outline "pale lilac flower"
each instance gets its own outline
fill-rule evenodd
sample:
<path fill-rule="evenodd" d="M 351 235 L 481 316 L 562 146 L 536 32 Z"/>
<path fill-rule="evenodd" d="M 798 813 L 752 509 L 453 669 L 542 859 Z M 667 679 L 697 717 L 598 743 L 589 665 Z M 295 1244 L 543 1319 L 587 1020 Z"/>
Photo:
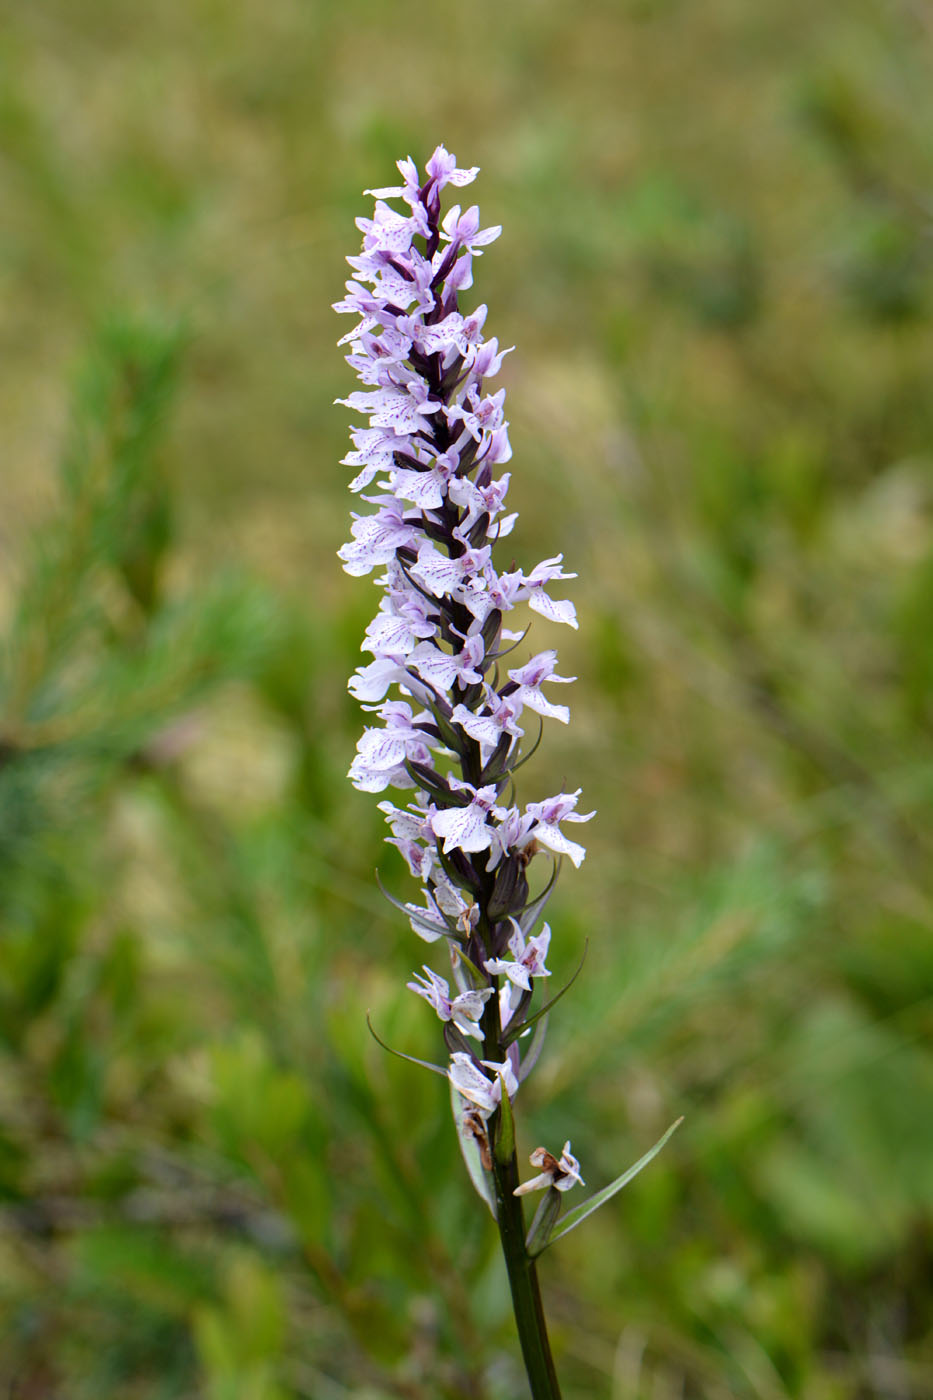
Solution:
<path fill-rule="evenodd" d="M 472 386 L 467 391 L 465 398 L 466 407 L 462 404 L 454 404 L 443 409 L 449 423 L 462 422 L 466 430 L 477 443 L 482 442 L 484 432 L 492 432 L 502 426 L 505 390 L 501 389 L 495 395 L 480 398 L 476 387 Z"/>
<path fill-rule="evenodd" d="M 508 671 L 509 678 L 518 688 L 514 695 L 526 706 L 544 717 L 556 718 L 564 723 L 569 723 L 569 709 L 565 706 L 554 705 L 541 693 L 539 687 L 546 680 L 555 683 L 569 683 L 576 679 L 557 676 L 554 672 L 557 662 L 557 653 L 552 650 L 538 654 L 522 667 Z"/>
<path fill-rule="evenodd" d="M 398 439 L 383 429 L 376 428 L 358 429 L 351 430 L 351 438 L 355 448 L 342 459 L 342 464 L 363 468 L 350 483 L 350 489 L 356 493 L 367 487 L 378 474 L 392 472 L 396 453 L 400 447 Z"/>
<path fill-rule="evenodd" d="M 467 508 L 468 513 L 460 528 L 464 531 L 468 530 L 485 511 L 494 519 L 499 513 L 507 493 L 511 473 L 506 473 L 503 477 L 491 482 L 485 486 L 479 486 L 468 478 L 464 477 L 451 480 L 448 489 L 448 496 L 454 504 Z M 501 523 L 496 537 L 502 537 Z"/>
<path fill-rule="evenodd" d="M 577 629 L 575 608 L 569 600 L 553 600 L 543 586 L 554 579 L 568 579 L 576 576 L 559 570 L 560 555 L 557 559 L 544 561 L 527 576 L 520 570 L 498 574 L 488 569 L 479 589 L 474 588 L 472 596 L 462 594 L 464 603 L 477 618 L 483 621 L 493 607 L 505 612 L 512 610 L 519 602 L 527 601 L 532 609 L 551 620 L 564 623 Z"/>
<path fill-rule="evenodd" d="M 480 915 L 479 906 L 474 902 L 465 898 L 444 873 L 438 870 L 434 877 L 433 897 L 438 907 L 454 924 L 458 932 L 467 937 L 475 927 Z"/>
<path fill-rule="evenodd" d="M 428 1001 L 443 1022 L 452 1022 L 464 1034 L 481 1040 L 482 1034 L 478 1024 L 484 1004 L 493 993 L 492 988 L 465 991 L 450 999 L 448 982 L 423 965 L 424 978 L 419 974 L 414 974 L 414 981 L 408 983 L 407 987 Z"/>
<path fill-rule="evenodd" d="M 366 728 L 357 745 L 357 756 L 352 763 L 349 774 L 354 785 L 364 791 L 378 792 L 390 785 L 398 785 L 399 775 L 404 778 L 403 786 L 411 786 L 411 781 L 404 767 L 406 759 L 426 763 L 430 761 L 432 747 L 436 747 L 438 741 L 415 723 L 416 719 L 427 720 L 428 715 L 414 716 L 410 706 L 406 702 L 388 701 L 379 708 L 378 713 L 387 722 L 383 729 Z"/>
<path fill-rule="evenodd" d="M 395 254 L 407 252 L 411 244 L 412 230 L 410 218 L 399 214 L 379 198 L 376 203 L 372 220 L 361 217 L 356 218 L 357 227 L 364 233 L 364 249 L 368 251 L 377 250 L 381 252 Z"/>
<path fill-rule="evenodd" d="M 387 563 L 395 558 L 398 549 L 412 546 L 418 542 L 418 533 L 413 524 L 406 519 L 402 506 L 391 497 L 378 498 L 385 503 L 375 516 L 355 516 L 351 530 L 354 540 L 337 551 L 346 571 L 355 576 L 365 575 L 378 565 Z"/>
<path fill-rule="evenodd" d="M 566 854 L 577 868 L 585 857 L 585 848 L 567 838 L 560 830 L 560 823 L 564 821 L 575 822 L 586 822 L 592 819 L 596 812 L 581 815 L 574 811 L 581 792 L 578 788 L 574 793 L 557 795 L 540 802 L 527 804 L 526 812 L 537 820 L 532 833 L 536 841 L 558 854 Z"/>
<path fill-rule="evenodd" d="M 560 1159 L 556 1159 L 543 1147 L 536 1148 L 529 1158 L 531 1165 L 544 1168 L 541 1174 L 516 1188 L 512 1194 L 519 1196 L 538 1190 L 554 1187 L 562 1193 L 578 1184 L 585 1185 L 580 1174 L 579 1162 L 570 1152 L 571 1145 L 569 1139 L 564 1145 Z"/>
<path fill-rule="evenodd" d="M 363 667 L 358 668 L 347 684 L 350 692 L 360 703 L 368 703 L 381 700 L 386 694 L 390 685 L 404 682 L 406 675 L 404 656 L 383 655 L 377 657 L 374 661 Z"/>
<path fill-rule="evenodd" d="M 426 847 L 407 838 L 395 837 L 386 837 L 386 842 L 395 846 L 400 852 L 405 860 L 411 874 L 416 878 L 422 880 L 427 880 L 435 869 L 437 863 L 436 850 L 432 847 Z"/>
<path fill-rule="evenodd" d="M 453 205 L 442 222 L 442 240 L 449 242 L 453 242 L 469 250 L 470 254 L 477 255 L 474 250 L 492 243 L 499 237 L 502 231 L 501 226 L 491 226 L 484 230 L 480 230 L 480 214 L 479 207 L 475 205 L 470 207 L 461 215 L 460 205 Z"/>
<path fill-rule="evenodd" d="M 431 823 L 435 810 L 432 804 L 427 803 L 423 806 L 410 806 L 405 809 L 401 809 L 386 801 L 378 803 L 378 809 L 383 812 L 394 836 L 398 838 L 421 842 L 432 840 L 433 835 Z M 416 800 L 424 801 L 423 794 L 419 793 Z"/>
<path fill-rule="evenodd" d="M 512 955 L 512 960 L 497 958 L 486 960 L 484 966 L 486 970 L 495 974 L 504 974 L 515 987 L 523 991 L 531 991 L 532 978 L 546 977 L 552 975 L 544 964 L 552 933 L 545 923 L 540 933 L 526 941 L 521 929 L 513 917 L 512 922 L 514 930 L 508 942 L 508 948 Z"/>
<path fill-rule="evenodd" d="M 551 974 L 544 964 L 552 933 L 545 923 L 540 933 L 526 941 L 522 929 L 513 917 L 511 921 L 514 930 L 508 942 L 508 950 L 513 954 L 512 959 L 495 958 L 484 961 L 485 970 L 495 975 L 504 974 L 507 980 L 500 993 L 500 1021 L 503 1028 L 510 1023 L 524 992 L 532 991 L 532 979 L 547 977 Z"/>
<path fill-rule="evenodd" d="M 436 510 L 442 506 L 448 491 L 448 485 L 458 468 L 459 459 L 454 449 L 433 458 L 433 466 L 428 470 L 413 470 L 397 469 L 394 474 L 393 487 L 397 496 L 425 511 Z"/>
<path fill-rule="evenodd" d="M 383 199 L 401 197 L 414 208 L 419 207 L 419 189 L 420 183 L 416 166 L 413 160 L 409 157 L 400 160 L 396 163 L 404 182 L 402 186 L 389 187 L 365 190 L 364 193 Z"/>
<path fill-rule="evenodd" d="M 514 351 L 514 346 L 500 351 L 498 347 L 498 340 L 495 336 L 478 346 L 468 359 L 470 371 L 478 378 L 492 378 L 499 374 L 504 357 Z"/>
<path fill-rule="evenodd" d="M 426 428 L 425 420 L 437 412 L 442 406 L 439 401 L 430 397 L 427 386 L 414 375 L 403 388 L 383 388 L 372 391 L 356 391 L 347 398 L 334 401 L 343 404 L 357 411 L 369 414 L 372 427 L 389 429 L 397 436 L 405 434 L 415 434 Z"/>
<path fill-rule="evenodd" d="M 487 545 L 477 550 L 468 550 L 456 557 L 449 557 L 443 554 L 432 544 L 428 542 L 420 546 L 416 563 L 412 567 L 412 574 L 429 592 L 437 597 L 451 594 L 467 579 L 480 573 L 490 557 L 491 547 Z"/>
<path fill-rule="evenodd" d="M 465 899 L 439 866 L 435 851 L 429 848 L 423 856 L 424 871 L 423 879 L 430 882 L 429 887 L 422 890 L 425 908 L 408 902 L 403 905 L 413 931 L 426 942 L 434 942 L 443 936 L 452 941 L 467 940 L 476 926 L 480 913 L 478 905 Z"/>
<path fill-rule="evenodd" d="M 360 649 L 373 652 L 376 657 L 409 656 L 419 642 L 435 636 L 438 627 L 429 614 L 428 605 L 422 596 L 410 592 L 406 594 L 390 594 L 380 602 L 380 612 L 366 628 L 366 637 Z"/>
<path fill-rule="evenodd" d="M 476 669 L 485 658 L 485 645 L 479 633 L 466 637 L 462 650 L 452 653 L 444 652 L 429 642 L 420 643 L 408 656 L 408 665 L 414 668 L 421 677 L 434 687 L 447 691 L 457 682 L 463 685 L 474 684 L 482 681 L 482 672 Z"/>
<path fill-rule="evenodd" d="M 565 623 L 576 629 L 577 625 L 575 607 L 569 600 L 555 601 L 544 590 L 544 585 L 555 580 L 567 580 L 577 576 L 573 573 L 565 573 L 559 567 L 563 557 L 559 555 L 537 565 L 528 576 L 523 576 L 522 596 L 526 597 L 531 608 L 550 620 Z"/>
<path fill-rule="evenodd" d="M 426 942 L 432 943 L 443 937 L 450 937 L 452 930 L 451 923 L 440 908 L 432 892 L 424 888 L 421 893 L 426 904 L 424 908 L 409 902 L 405 903 L 404 908 L 409 917 L 409 922 L 413 931 Z"/>
<path fill-rule="evenodd" d="M 518 722 L 523 706 L 521 698 L 516 694 L 504 697 L 490 688 L 486 693 L 484 699 L 488 714 L 478 714 L 461 704 L 454 707 L 451 718 L 470 736 L 482 744 L 485 750 L 494 749 L 505 733 L 519 739 L 524 732 Z"/>
<path fill-rule="evenodd" d="M 426 172 L 432 183 L 429 189 L 429 197 L 436 194 L 449 183 L 461 187 L 473 182 L 479 171 L 479 167 L 463 168 L 456 168 L 456 158 L 441 144 L 435 151 L 426 163 Z"/>
<path fill-rule="evenodd" d="M 431 821 L 435 835 L 442 840 L 445 854 L 456 848 L 466 853 L 475 853 L 489 848 L 493 833 L 487 822 L 488 816 L 501 817 L 505 815 L 505 810 L 495 804 L 496 788 L 491 784 L 477 790 L 467 783 L 453 780 L 453 785 L 458 789 L 466 789 L 474 794 L 468 806 L 450 808 L 437 812 Z"/>
<path fill-rule="evenodd" d="M 386 838 L 387 842 L 396 846 L 404 857 L 412 874 L 418 879 L 427 880 L 438 863 L 431 823 L 435 810 L 432 804 L 404 809 L 397 808 L 387 801 L 379 802 L 378 807 L 384 814 L 392 832 L 392 836 Z M 424 795 L 420 791 L 416 797 L 424 803 Z"/>
<path fill-rule="evenodd" d="M 494 830 L 486 870 L 492 870 L 510 852 L 522 852 L 533 838 L 534 816 L 523 812 L 517 807 L 511 807 Z"/>
<path fill-rule="evenodd" d="M 491 1114 L 500 1102 L 503 1081 L 509 1098 L 513 1098 L 518 1093 L 518 1082 L 509 1059 L 502 1062 L 481 1061 L 480 1064 L 493 1072 L 492 1078 L 485 1075 L 472 1056 L 465 1052 L 455 1052 L 451 1058 L 452 1062 L 448 1071 L 450 1081 L 461 1095 L 475 1105 L 485 1114 Z"/>

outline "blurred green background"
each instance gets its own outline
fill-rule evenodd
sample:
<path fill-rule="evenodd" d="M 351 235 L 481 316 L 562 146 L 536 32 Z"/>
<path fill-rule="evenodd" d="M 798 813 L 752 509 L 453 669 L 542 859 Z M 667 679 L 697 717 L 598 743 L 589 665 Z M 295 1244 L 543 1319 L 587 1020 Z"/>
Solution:
<path fill-rule="evenodd" d="M 347 413 L 331 401 L 355 386 L 334 342 L 346 328 L 334 315 L 367 186 L 390 183 L 396 156 L 425 157 L 439 140 L 482 172 L 475 196 L 505 234 L 476 267 L 489 333 L 518 348 L 506 362 L 520 563 L 565 551 L 581 630 L 534 629 L 576 676 L 570 730 L 552 724 L 520 790 L 524 800 L 582 784 L 590 855 L 554 901 L 552 965 L 559 979 L 590 954 L 518 1105 L 523 1152 L 571 1138 L 589 1186 L 601 1187 L 684 1114 L 675 1140 L 628 1191 L 542 1261 L 544 1287 L 566 1397 L 855 1400 L 933 1396 L 933 845 L 928 817 L 933 787 L 933 18 L 912 0 L 756 5 L 737 0 L 515 0 L 425 7 L 406 0 L 36 0 L 0 5 L 1 695 L 0 720 L 0 1389 L 13 1400 L 511 1399 L 524 1394 L 495 1234 L 461 1167 L 442 1083 L 380 1052 L 363 1019 L 410 1054 L 436 1052 L 438 1025 L 403 983 L 428 953 L 375 890 L 374 866 L 399 895 L 410 887 L 372 800 L 344 780 L 362 718 L 344 689 L 377 594 L 334 560 L 348 530 Z"/>

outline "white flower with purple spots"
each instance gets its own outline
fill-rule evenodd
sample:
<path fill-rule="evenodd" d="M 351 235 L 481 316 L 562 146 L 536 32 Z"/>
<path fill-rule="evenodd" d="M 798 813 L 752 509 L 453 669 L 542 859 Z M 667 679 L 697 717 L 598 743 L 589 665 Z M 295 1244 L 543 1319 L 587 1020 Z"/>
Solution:
<path fill-rule="evenodd" d="M 557 854 L 566 854 L 577 868 L 581 864 L 586 854 L 583 846 L 568 839 L 560 829 L 560 824 L 565 821 L 581 823 L 590 821 L 595 813 L 579 814 L 574 811 L 582 789 L 577 789 L 574 793 L 558 795 L 538 803 L 527 803 L 526 813 L 536 819 L 532 834 L 535 840 Z"/>
<path fill-rule="evenodd" d="M 454 1052 L 448 1073 L 450 1081 L 460 1094 L 486 1114 L 490 1114 L 499 1106 L 503 1084 L 510 1100 L 518 1093 L 518 1082 L 511 1061 L 507 1059 L 502 1062 L 482 1061 L 478 1062 L 467 1052 Z M 491 1071 L 491 1075 L 483 1074 L 483 1068 Z"/>
<path fill-rule="evenodd" d="M 484 964 L 486 971 L 494 975 L 504 975 L 507 980 L 500 990 L 500 1020 L 503 1028 L 509 1024 L 521 1000 L 523 993 L 531 993 L 534 980 L 552 975 L 544 964 L 552 935 L 549 926 L 544 924 L 539 934 L 526 940 L 522 929 L 513 917 L 513 932 L 508 943 L 508 950 L 512 955 L 512 959 L 496 958 L 486 960 Z"/>
<path fill-rule="evenodd" d="M 550 972 L 544 964 L 551 937 L 550 927 L 545 923 L 540 933 L 526 941 L 520 926 L 512 918 L 513 932 L 508 942 L 508 949 L 512 954 L 512 959 L 497 958 L 486 960 L 484 964 L 486 970 L 497 975 L 504 974 L 518 991 L 531 991 L 532 979 L 551 976 Z"/>
<path fill-rule="evenodd" d="M 545 717 L 552 717 L 564 723 L 569 723 L 569 710 L 566 706 L 554 705 L 541 693 L 540 688 L 544 681 L 563 684 L 570 683 L 577 678 L 560 677 L 554 673 L 557 662 L 557 654 L 554 650 L 539 653 L 522 667 L 507 671 L 509 678 L 518 688 L 515 694 L 525 706 Z"/>
<path fill-rule="evenodd" d="M 473 793 L 469 805 L 450 808 L 437 812 L 431 822 L 435 834 L 443 843 L 443 852 L 448 855 L 454 849 L 471 854 L 488 849 L 492 840 L 492 830 L 488 823 L 489 815 L 500 819 L 505 816 L 505 809 L 495 805 L 496 789 L 492 784 L 476 790 L 471 784 L 452 779 L 451 784 L 456 790 L 464 790 Z"/>
<path fill-rule="evenodd" d="M 423 965 L 424 976 L 414 973 L 414 981 L 407 983 L 408 988 L 428 1001 L 443 1022 L 452 1022 L 464 1034 L 479 1039 L 483 1038 L 478 1023 L 482 1013 L 484 1004 L 493 994 L 492 988 L 466 991 L 451 998 L 447 981 Z"/>

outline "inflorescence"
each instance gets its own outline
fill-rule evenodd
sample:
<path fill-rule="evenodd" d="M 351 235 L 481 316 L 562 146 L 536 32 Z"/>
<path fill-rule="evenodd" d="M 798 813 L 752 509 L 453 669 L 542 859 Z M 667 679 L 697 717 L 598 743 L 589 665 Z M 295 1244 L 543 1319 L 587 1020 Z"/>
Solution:
<path fill-rule="evenodd" d="M 500 227 L 481 228 L 478 207 L 453 206 L 441 218 L 441 190 L 471 184 L 478 169 L 461 169 L 441 145 L 428 160 L 423 183 L 411 158 L 398 162 L 402 184 L 377 190 L 373 219 L 357 219 L 364 243 L 337 311 L 361 318 L 341 343 L 364 389 L 338 401 L 369 420 L 351 431 L 354 449 L 342 460 L 358 472 L 350 486 L 371 509 L 353 517 L 352 540 L 338 552 L 347 573 L 363 576 L 378 568 L 382 596 L 361 648 L 374 658 L 351 677 L 349 690 L 378 721 L 364 730 L 349 776 L 360 791 L 415 790 L 406 807 L 380 802 L 394 843 L 423 887 L 423 903 L 402 905 L 416 934 L 428 943 L 447 940 L 455 988 L 428 966 L 407 985 L 431 1005 L 444 1025 L 449 1078 L 459 1097 L 461 1131 L 479 1139 L 485 1161 L 484 1125 L 506 1095 L 513 1098 L 536 1053 L 519 1054 L 536 980 L 550 976 L 545 961 L 551 934 L 541 917 L 564 854 L 578 867 L 586 852 L 561 827 L 591 818 L 576 811 L 579 790 L 519 806 L 513 803 L 513 774 L 529 755 L 522 750 L 524 712 L 568 722 L 569 710 L 546 696 L 542 687 L 572 680 L 556 674 L 557 652 L 548 649 L 511 668 L 507 661 L 527 634 L 503 628 L 504 618 L 522 602 L 547 619 L 577 627 L 573 603 L 551 598 L 548 586 L 576 576 L 562 571 L 562 556 L 546 559 L 530 571 L 496 571 L 492 547 L 512 532 L 517 516 L 503 512 L 511 475 L 495 473 L 511 458 L 503 391 L 485 393 L 485 380 L 497 377 L 507 351 L 483 336 L 487 307 L 461 312 L 458 296 L 472 286 L 473 260 L 500 235 Z M 539 1147 L 531 1160 L 545 1171 L 520 1191 L 553 1185 L 563 1191 L 581 1179 L 568 1142 L 559 1161 Z M 553 868 L 543 891 L 531 897 L 528 865 L 538 853 L 551 855 Z M 407 213 L 390 207 L 389 198 L 404 201 Z"/>

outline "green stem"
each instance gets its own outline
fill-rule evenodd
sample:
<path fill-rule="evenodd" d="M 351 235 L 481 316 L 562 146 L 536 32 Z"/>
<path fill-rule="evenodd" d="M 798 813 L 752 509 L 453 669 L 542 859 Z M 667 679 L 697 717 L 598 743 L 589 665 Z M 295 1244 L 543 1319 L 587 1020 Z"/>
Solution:
<path fill-rule="evenodd" d="M 535 1263 L 528 1255 L 525 1246 L 525 1231 L 521 1201 L 513 1193 L 519 1182 L 518 1162 L 514 1147 L 511 1155 L 501 1163 L 493 1157 L 493 1166 L 499 1231 L 511 1290 L 515 1320 L 533 1400 L 561 1400 L 560 1390 L 550 1350 Z"/>

